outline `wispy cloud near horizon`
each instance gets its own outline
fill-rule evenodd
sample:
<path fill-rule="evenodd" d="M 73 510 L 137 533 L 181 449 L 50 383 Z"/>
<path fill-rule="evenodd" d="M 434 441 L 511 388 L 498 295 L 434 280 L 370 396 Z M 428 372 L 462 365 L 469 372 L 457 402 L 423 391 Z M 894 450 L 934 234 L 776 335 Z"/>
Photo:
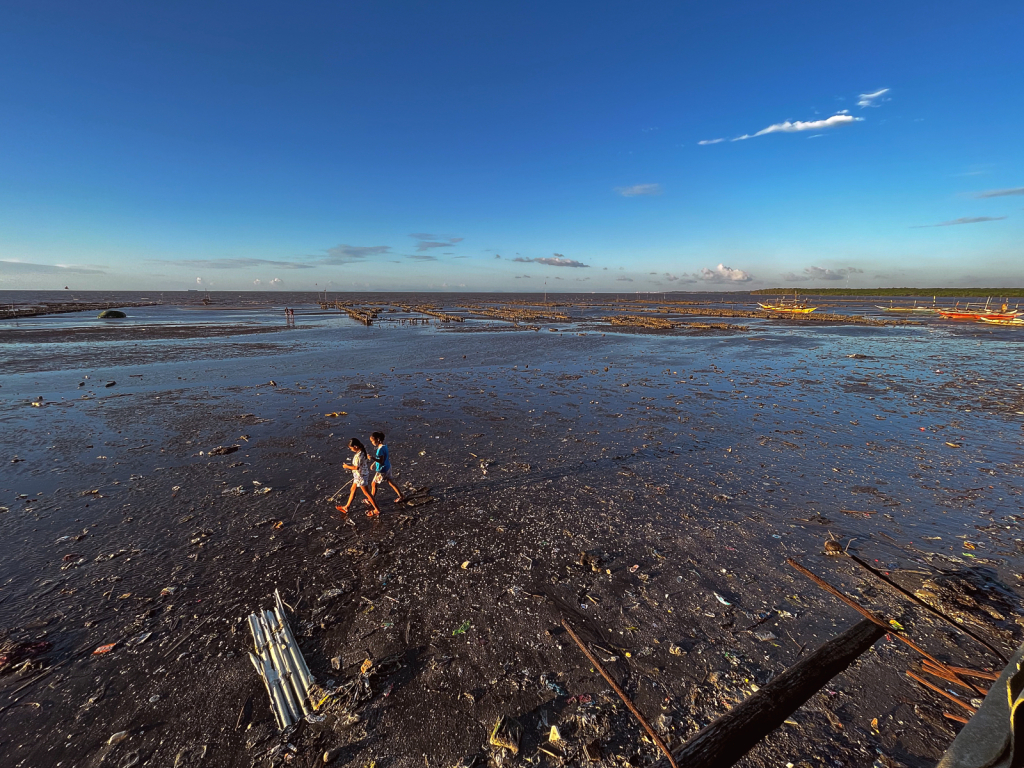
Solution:
<path fill-rule="evenodd" d="M 943 227 L 967 224 L 981 223 L 995 221 L 1003 220 L 1007 218 L 1006 216 L 992 217 L 982 216 L 984 217 L 963 217 L 953 220 L 930 225 L 918 225 L 910 227 L 912 228 L 924 228 Z"/>
<path fill-rule="evenodd" d="M 648 196 L 660 195 L 663 191 L 661 184 L 655 183 L 650 184 L 641 184 L 624 187 L 618 187 L 614 190 L 623 197 Z"/>
<path fill-rule="evenodd" d="M 747 282 L 753 279 L 751 274 L 743 270 L 732 268 L 721 263 L 714 269 L 702 268 L 699 275 L 700 279 L 709 282 Z"/>
<path fill-rule="evenodd" d="M 842 280 L 853 274 L 858 274 L 863 272 L 863 270 L 851 267 L 834 270 L 815 266 L 811 266 L 802 270 L 808 279 L 831 280 L 829 281 Z"/>
<path fill-rule="evenodd" d="M 694 283 L 697 281 L 695 276 L 691 276 L 687 274 L 677 275 L 666 272 L 664 275 L 665 279 L 670 282 Z"/>
<path fill-rule="evenodd" d="M 383 245 L 379 246 L 355 246 L 343 244 L 326 249 L 327 256 L 321 259 L 319 263 L 327 265 L 341 265 L 361 261 L 369 257 L 385 255 L 391 252 L 390 246 Z"/>
<path fill-rule="evenodd" d="M 191 269 L 215 269 L 219 270 L 238 269 L 244 269 L 256 267 L 272 267 L 278 269 L 313 269 L 314 265 L 301 262 L 291 262 L 242 257 L 244 258 L 187 259 L 170 260 L 158 259 L 149 260 L 149 262 L 187 267 Z"/>
<path fill-rule="evenodd" d="M 562 254 L 554 253 L 552 257 L 547 257 L 529 258 L 520 256 L 512 259 L 513 262 L 526 263 L 535 263 L 549 266 L 579 268 L 589 268 L 589 265 L 573 259 L 567 258 Z"/>
<path fill-rule="evenodd" d="M 427 233 L 414 233 L 409 236 L 419 241 L 417 244 L 417 251 L 422 252 L 435 248 L 446 247 L 450 247 L 462 242 L 465 238 L 446 235 L 438 235 Z"/>
<path fill-rule="evenodd" d="M 984 191 L 976 194 L 975 197 L 981 199 L 1008 196 L 1015 196 L 1024 195 L 1024 187 L 1016 187 L 1018 188 L 1013 188 L 990 190 Z"/>
<path fill-rule="evenodd" d="M 67 274 L 107 274 L 105 270 L 95 268 L 72 265 L 48 265 L 25 262 L 14 260 L 0 259 L 0 275 L 7 274 L 48 274 L 52 275 Z"/>

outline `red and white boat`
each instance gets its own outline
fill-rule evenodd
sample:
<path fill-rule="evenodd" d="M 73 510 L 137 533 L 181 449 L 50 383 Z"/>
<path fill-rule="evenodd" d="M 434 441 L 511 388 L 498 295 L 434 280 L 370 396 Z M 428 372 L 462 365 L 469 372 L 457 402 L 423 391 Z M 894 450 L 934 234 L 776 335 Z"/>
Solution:
<path fill-rule="evenodd" d="M 998 312 L 989 308 L 989 301 L 983 307 L 971 310 L 969 303 L 961 310 L 958 303 L 953 309 L 945 310 L 938 310 L 938 314 L 944 319 L 959 320 L 979 320 L 983 319 L 998 320 L 1012 320 L 1022 314 L 1018 309 L 1008 310 L 1008 305 L 1004 303 Z"/>

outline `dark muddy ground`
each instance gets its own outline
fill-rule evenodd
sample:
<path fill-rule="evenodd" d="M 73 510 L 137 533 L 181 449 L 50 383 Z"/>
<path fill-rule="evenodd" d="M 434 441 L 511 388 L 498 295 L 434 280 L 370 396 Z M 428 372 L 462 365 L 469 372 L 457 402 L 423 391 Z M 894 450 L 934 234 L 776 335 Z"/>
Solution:
<path fill-rule="evenodd" d="M 966 589 L 956 611 L 991 642 L 1007 650 L 1021 642 L 1022 388 L 1000 374 L 1020 364 L 1015 343 L 932 329 L 794 329 L 762 326 L 745 335 L 674 337 L 604 333 L 591 325 L 560 333 L 363 327 L 345 321 L 309 328 L 262 336 L 160 342 L 137 363 L 111 343 L 75 345 L 71 363 L 61 365 L 59 344 L 34 372 L 0 374 L 1 515 L 0 626 L 10 642 L 52 642 L 52 647 L 0 678 L 0 760 L 15 766 L 313 766 L 331 748 L 344 766 L 451 766 L 475 754 L 480 763 L 557 765 L 537 748 L 557 724 L 568 764 L 584 764 L 583 746 L 597 741 L 604 765 L 648 764 L 657 750 L 558 625 L 567 616 L 669 742 L 679 743 L 859 617 L 784 565 L 791 556 L 902 626 L 934 655 L 956 665 L 990 668 L 997 663 L 978 645 L 893 596 L 848 560 L 820 555 L 829 534 L 912 589 L 936 577 Z M 885 638 L 748 755 L 746 766 L 931 766 L 960 726 L 941 715 L 957 707 L 904 677 L 917 663 L 904 646 Z M 370 695 L 347 709 L 335 703 L 282 741 L 275 731 L 265 691 L 245 655 L 251 646 L 245 615 L 269 604 L 275 586 L 295 612 L 291 620 L 313 674 L 327 687 L 356 679 L 363 661 L 371 658 Z M 432 504 L 399 508 L 381 491 L 382 518 L 370 521 L 358 502 L 346 524 L 325 500 L 346 482 L 344 444 L 375 429 L 386 430 L 400 485 L 431 488 Z M 486 746 L 490 728 L 504 714 L 524 727 L 518 756 Z M 228 456 L 206 455 L 220 444 L 241 446 Z"/>

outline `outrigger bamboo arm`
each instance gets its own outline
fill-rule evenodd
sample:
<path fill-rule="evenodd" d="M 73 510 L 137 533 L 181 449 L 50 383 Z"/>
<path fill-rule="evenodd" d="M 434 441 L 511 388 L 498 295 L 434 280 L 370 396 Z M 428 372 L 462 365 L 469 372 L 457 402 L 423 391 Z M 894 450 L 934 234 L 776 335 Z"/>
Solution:
<path fill-rule="evenodd" d="M 264 681 L 278 725 L 283 731 L 314 711 L 308 695 L 313 678 L 300 651 L 287 619 L 279 592 L 275 590 L 275 609 L 250 614 L 248 618 L 256 652 L 250 654 L 250 660 Z"/>
<path fill-rule="evenodd" d="M 290 711 L 294 720 L 300 720 L 304 715 L 291 681 L 292 674 L 282 655 L 279 645 L 275 640 L 266 615 L 259 617 L 269 641 L 268 646 L 273 663 L 282 680 L 282 690 Z"/>
<path fill-rule="evenodd" d="M 287 640 L 290 654 L 291 654 L 302 679 L 306 693 L 315 680 L 314 679 L 298 647 L 297 643 L 286 618 L 283 601 L 278 590 L 275 589 L 276 614 Z"/>
<path fill-rule="evenodd" d="M 260 629 L 256 615 L 252 614 L 248 618 L 256 649 L 256 654 L 250 653 L 250 659 L 264 681 L 278 725 L 283 730 L 292 725 L 293 721 L 280 688 L 280 680 L 269 659 L 267 652 L 267 645 Z"/>
<path fill-rule="evenodd" d="M 311 713 L 311 709 L 308 704 L 307 687 L 304 683 L 295 663 L 291 650 L 275 615 L 270 611 L 265 611 L 265 619 L 271 630 L 274 651 L 276 652 L 282 672 L 289 685 L 289 692 L 302 713 L 300 717 Z"/>

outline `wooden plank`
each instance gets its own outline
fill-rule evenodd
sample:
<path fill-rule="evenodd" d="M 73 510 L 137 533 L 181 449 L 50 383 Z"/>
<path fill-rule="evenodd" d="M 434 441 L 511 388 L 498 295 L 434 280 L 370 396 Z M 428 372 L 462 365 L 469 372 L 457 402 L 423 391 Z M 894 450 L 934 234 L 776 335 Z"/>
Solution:
<path fill-rule="evenodd" d="M 781 725 L 787 718 L 830 680 L 846 668 L 885 634 L 885 630 L 870 620 L 862 620 L 771 681 L 743 702 L 711 723 L 673 752 L 676 763 L 687 768 L 726 768 L 733 765 L 768 734 Z M 666 761 L 662 760 L 655 764 L 660 768 L 667 768 Z"/>

